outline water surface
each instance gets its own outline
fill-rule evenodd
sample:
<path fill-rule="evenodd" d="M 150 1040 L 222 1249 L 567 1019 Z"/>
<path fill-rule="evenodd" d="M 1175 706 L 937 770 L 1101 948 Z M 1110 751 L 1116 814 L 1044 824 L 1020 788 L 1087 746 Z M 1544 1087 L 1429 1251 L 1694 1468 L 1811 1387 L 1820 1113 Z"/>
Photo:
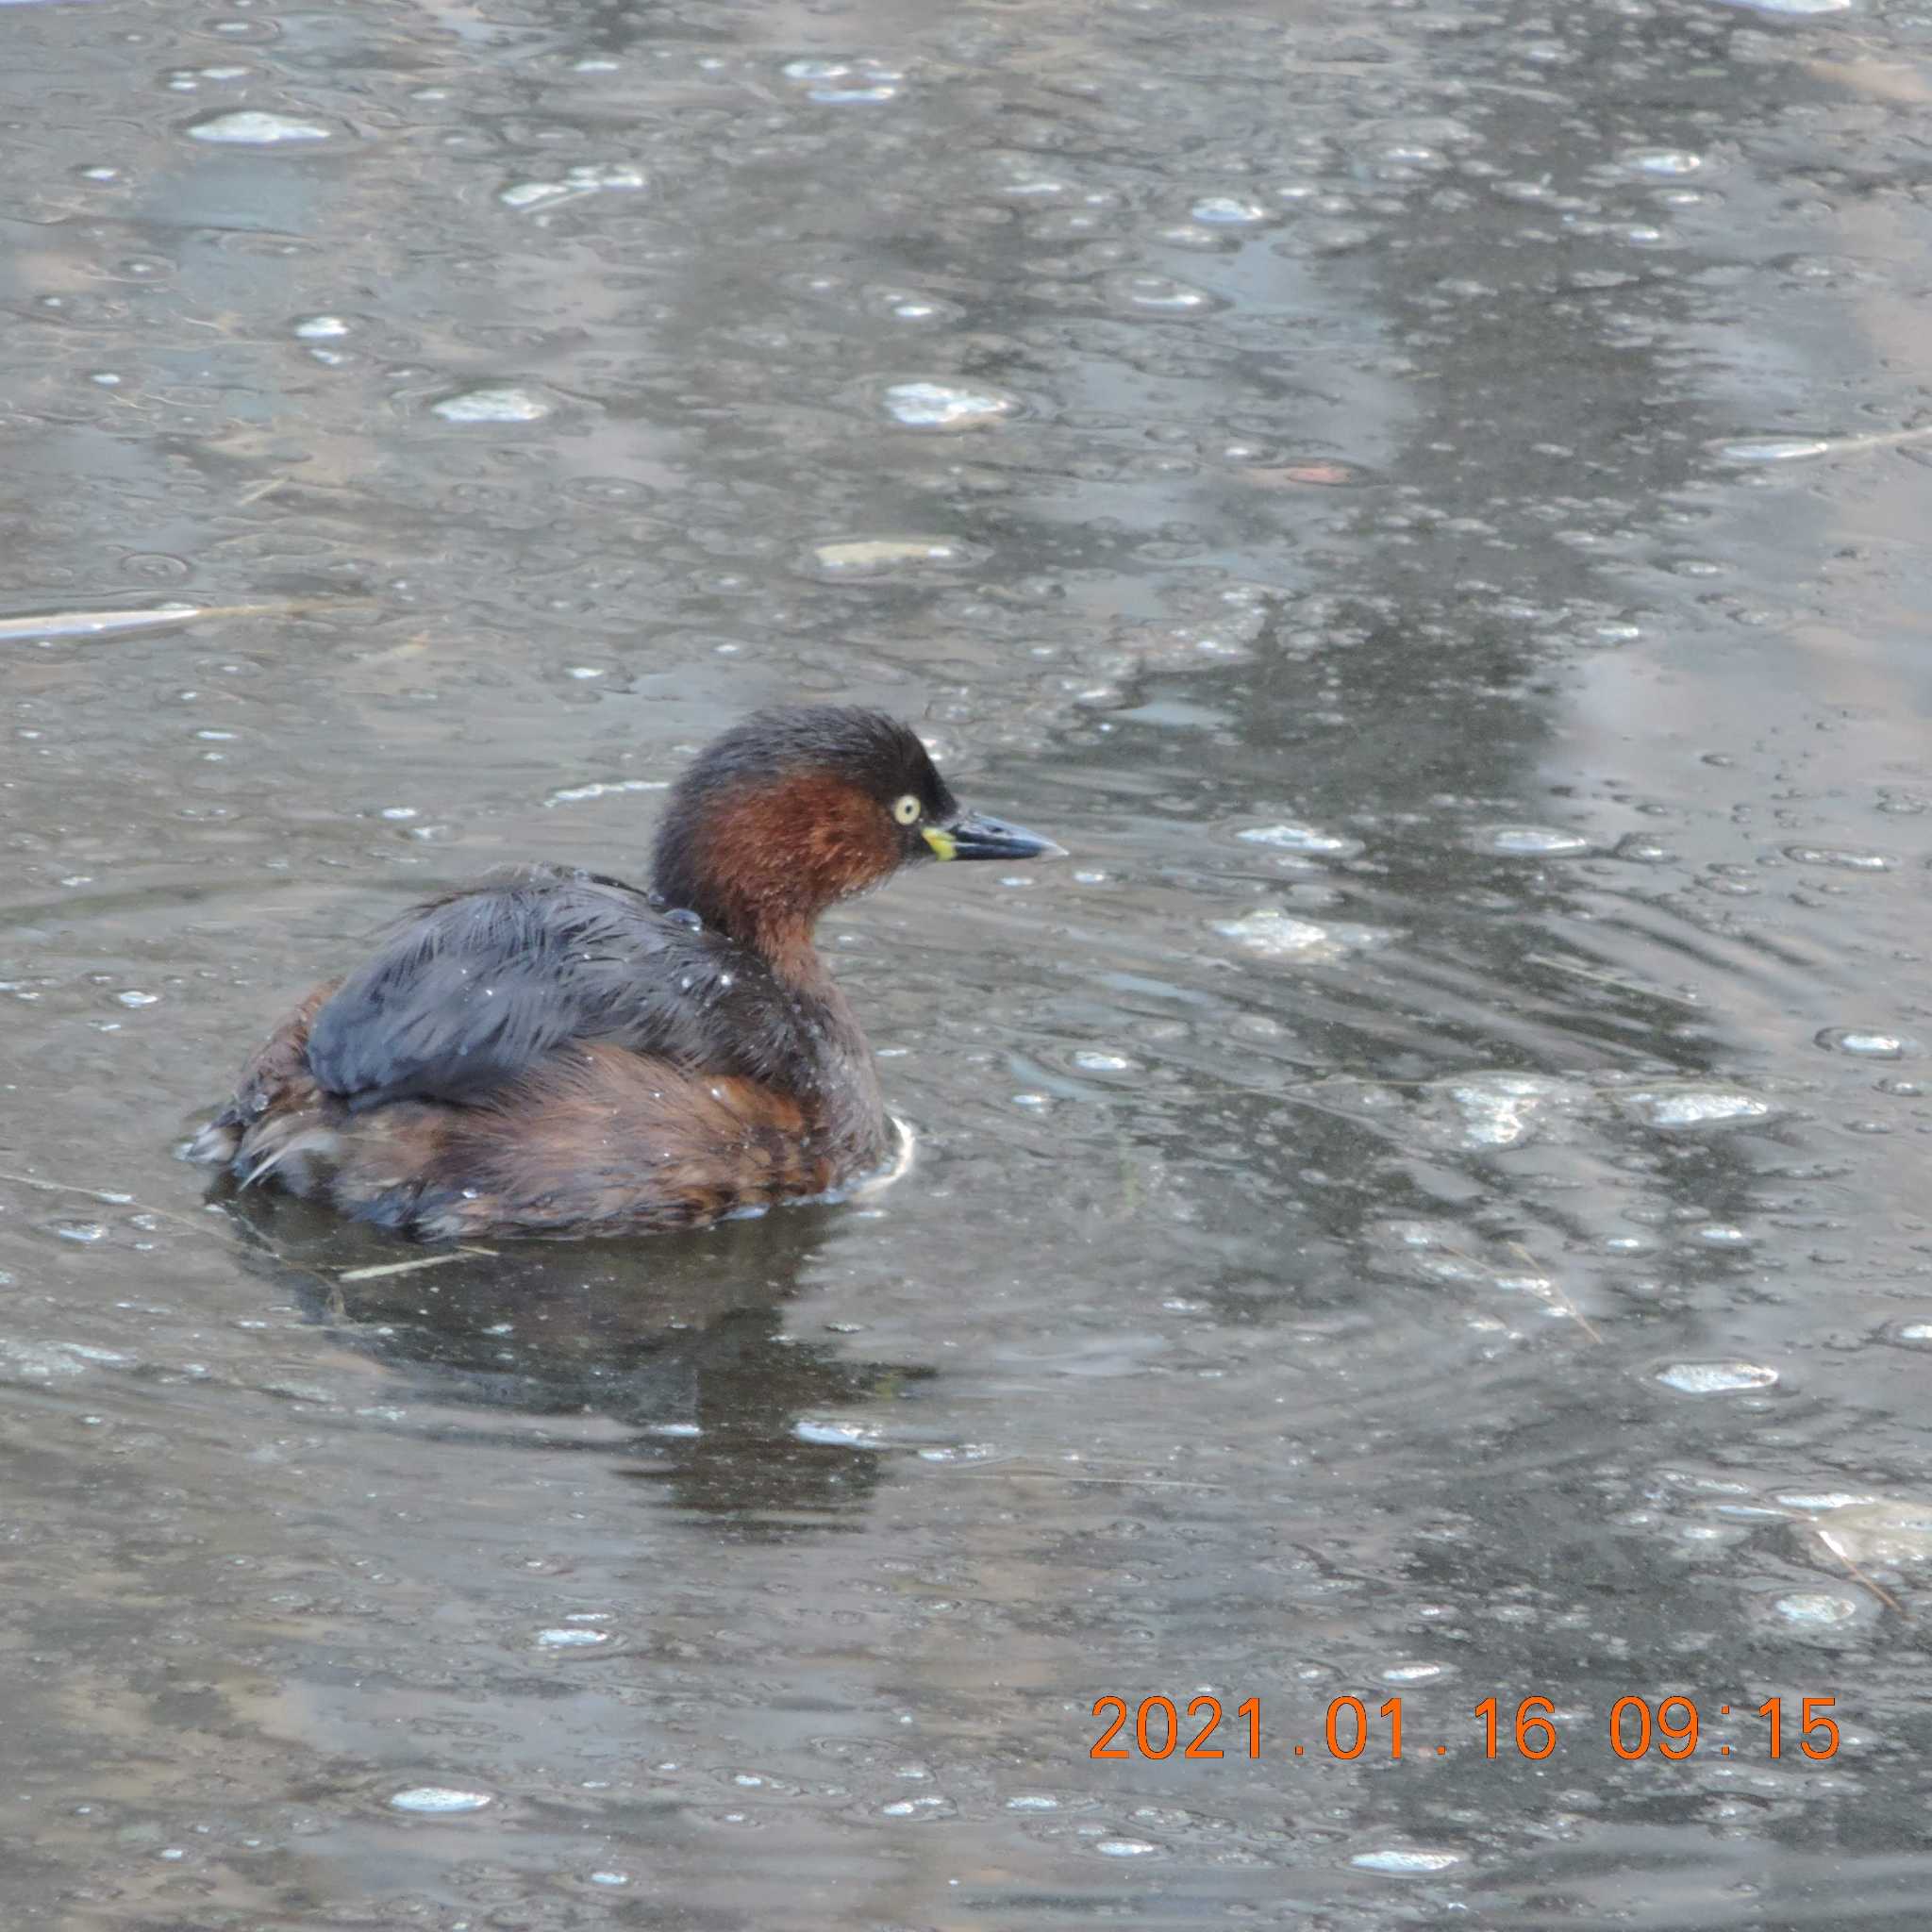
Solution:
<path fill-rule="evenodd" d="M 1932 1288 L 1925 1262 L 1928 383 L 1923 136 L 1932 25 L 1912 8 L 1635 0 L 1578 8 L 963 0 L 961 5 L 93 4 L 0 13 L 11 180 L 0 256 L 0 686 L 8 711 L 0 918 L 0 1558 L 8 1920 L 65 1929 L 1134 1926 L 1897 1928 L 1924 1923 Z M 924 873 L 825 925 L 920 1158 L 886 1195 L 658 1242 L 533 1248 L 372 1275 L 408 1252 L 275 1201 L 215 1211 L 173 1152 L 282 1006 L 413 898 L 513 858 L 641 868 L 658 792 L 709 733 L 758 703 L 875 702 L 915 721 L 964 796 L 1062 838 L 1071 865 Z M 1222 1758 L 1141 1756 L 1132 1712 L 1220 1698 Z M 1680 1694 L 1698 1708 L 1696 1750 L 1616 1755 L 1611 1707 Z M 1352 1696 L 1370 1721 L 1359 1757 L 1337 1757 L 1325 1723 Z M 1838 1748 L 1801 1754 L 1801 1701 L 1828 1696 Z M 1092 1758 L 1105 1696 L 1124 1700 L 1126 1760 Z M 1557 1750 L 1525 1757 L 1511 1721 L 1547 1698 Z"/>

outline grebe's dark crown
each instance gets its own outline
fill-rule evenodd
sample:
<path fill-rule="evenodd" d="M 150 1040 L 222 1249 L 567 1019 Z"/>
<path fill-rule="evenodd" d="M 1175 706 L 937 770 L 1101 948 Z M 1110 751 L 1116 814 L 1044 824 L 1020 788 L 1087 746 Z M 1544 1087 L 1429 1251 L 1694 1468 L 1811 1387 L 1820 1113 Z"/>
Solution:
<path fill-rule="evenodd" d="M 822 706 L 774 708 L 756 712 L 726 731 L 702 751 L 674 789 L 673 803 L 708 798 L 745 786 L 759 786 L 780 778 L 816 773 L 845 779 L 886 806 L 909 793 L 918 797 L 925 812 L 937 822 L 954 814 L 958 806 L 919 738 L 908 725 L 883 712 L 856 707 Z"/>

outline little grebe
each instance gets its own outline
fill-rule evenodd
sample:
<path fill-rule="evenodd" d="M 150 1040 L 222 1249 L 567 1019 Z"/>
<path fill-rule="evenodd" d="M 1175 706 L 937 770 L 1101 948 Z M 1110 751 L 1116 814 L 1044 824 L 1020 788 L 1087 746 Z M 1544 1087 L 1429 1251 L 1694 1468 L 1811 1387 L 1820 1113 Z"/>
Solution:
<path fill-rule="evenodd" d="M 811 943 L 819 914 L 916 860 L 1027 858 L 1061 849 L 1024 829 L 960 809 L 917 737 L 891 717 L 857 708 L 809 708 L 758 713 L 710 744 L 675 786 L 656 844 L 652 892 L 580 871 L 535 867 L 486 881 L 420 908 L 358 971 L 317 989 L 283 1021 L 244 1070 L 237 1095 L 194 1141 L 192 1158 L 225 1166 L 244 1185 L 266 1178 L 367 1221 L 429 1237 L 620 1234 L 705 1225 L 732 1211 L 824 1192 L 881 1164 L 891 1146 L 888 1121 L 871 1054 L 854 1014 Z"/>

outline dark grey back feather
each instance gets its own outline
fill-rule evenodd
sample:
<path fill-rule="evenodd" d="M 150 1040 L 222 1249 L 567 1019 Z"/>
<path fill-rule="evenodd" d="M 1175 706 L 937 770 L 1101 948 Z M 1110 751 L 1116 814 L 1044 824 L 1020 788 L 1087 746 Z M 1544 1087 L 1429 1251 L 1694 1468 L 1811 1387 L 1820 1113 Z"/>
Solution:
<path fill-rule="evenodd" d="M 406 1098 L 473 1104 L 486 1101 L 569 1041 L 606 1041 L 692 1070 L 752 1077 L 792 1089 L 812 1077 L 814 1020 L 807 1003 L 778 984 L 757 955 L 656 905 L 639 890 L 587 873 L 539 868 L 484 883 L 418 909 L 318 1012 L 308 1041 L 308 1065 L 320 1086 L 357 1111 Z"/>

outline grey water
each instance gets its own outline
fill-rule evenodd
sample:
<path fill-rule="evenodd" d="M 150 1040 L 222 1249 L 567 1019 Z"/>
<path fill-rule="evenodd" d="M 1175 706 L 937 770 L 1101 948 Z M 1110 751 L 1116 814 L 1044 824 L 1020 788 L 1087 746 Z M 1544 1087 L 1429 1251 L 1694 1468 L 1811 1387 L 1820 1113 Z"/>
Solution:
<path fill-rule="evenodd" d="M 1451 0 L 1366 8 L 1327 0 L 54 0 L 0 7 L 0 1920 L 66 1932 L 1311 1926 L 1919 1931 L 1932 1892 L 1932 1216 L 1926 1205 L 1932 827 L 1932 333 L 1925 326 L 1932 14 L 1906 0 Z M 964 796 L 1062 840 L 1065 865 L 927 870 L 824 926 L 917 1157 L 891 1189 L 690 1238 L 425 1257 L 274 1199 L 209 1205 L 177 1148 L 281 1009 L 412 900 L 510 858 L 641 871 L 658 793 L 709 733 L 761 703 L 836 697 L 910 718 Z"/>

